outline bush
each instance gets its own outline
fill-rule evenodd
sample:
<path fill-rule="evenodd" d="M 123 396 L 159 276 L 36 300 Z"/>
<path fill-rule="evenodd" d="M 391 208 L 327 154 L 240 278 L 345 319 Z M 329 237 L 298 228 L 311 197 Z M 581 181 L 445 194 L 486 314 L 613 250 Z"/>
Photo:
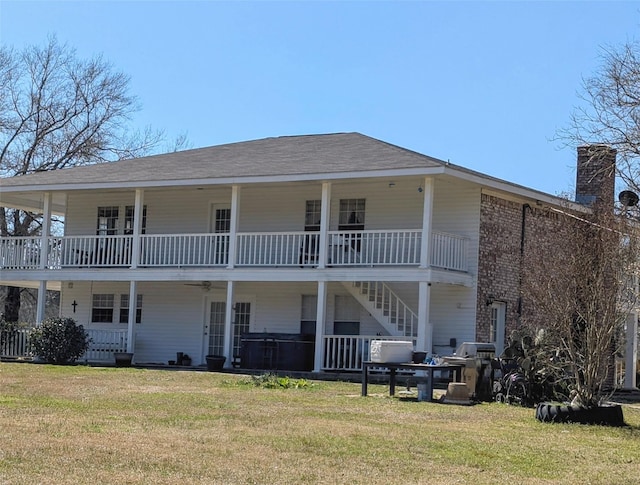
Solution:
<path fill-rule="evenodd" d="M 66 364 L 74 362 L 85 353 L 89 346 L 90 340 L 82 325 L 77 325 L 75 321 L 71 318 L 50 318 L 43 321 L 42 324 L 33 330 L 30 335 L 30 341 L 34 354 L 48 363 L 59 364 Z"/>
<path fill-rule="evenodd" d="M 257 387 L 272 389 L 299 389 L 312 387 L 312 383 L 303 378 L 297 379 L 288 376 L 280 377 L 271 373 L 255 376 L 251 376 L 252 384 Z"/>

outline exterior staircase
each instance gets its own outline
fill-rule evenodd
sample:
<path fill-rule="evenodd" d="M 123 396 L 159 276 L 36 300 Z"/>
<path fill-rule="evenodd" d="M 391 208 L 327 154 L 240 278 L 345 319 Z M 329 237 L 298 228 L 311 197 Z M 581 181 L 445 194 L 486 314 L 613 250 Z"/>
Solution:
<path fill-rule="evenodd" d="M 350 293 L 392 336 L 417 337 L 418 319 L 417 314 L 410 308 L 394 293 L 390 287 L 383 282 L 377 281 L 363 282 L 343 283 Z"/>

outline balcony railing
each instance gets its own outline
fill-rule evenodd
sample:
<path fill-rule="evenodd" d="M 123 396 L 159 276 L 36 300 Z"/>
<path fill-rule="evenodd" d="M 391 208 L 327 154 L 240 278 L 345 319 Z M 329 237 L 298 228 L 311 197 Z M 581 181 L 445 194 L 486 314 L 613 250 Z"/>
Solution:
<path fill-rule="evenodd" d="M 149 267 L 168 266 L 224 266 L 228 264 L 229 234 L 188 234 L 166 235 L 145 235 L 141 235 L 141 252 L 139 266 Z"/>
<path fill-rule="evenodd" d="M 41 248 L 42 239 L 38 237 L 12 237 L 0 238 L 0 268 L 25 270 L 43 268 L 55 269 L 81 267 L 129 267 L 134 265 L 133 236 L 129 235 L 70 236 L 45 238 L 46 247 Z M 422 234 L 420 230 L 395 230 L 391 231 L 332 231 L 328 233 L 326 261 L 327 266 L 415 266 L 420 264 Z M 136 267 L 224 267 L 229 265 L 230 241 L 229 234 L 205 234 L 141 235 L 139 256 Z M 304 267 L 317 266 L 320 259 L 320 234 L 316 232 L 275 232 L 271 233 L 238 233 L 236 240 L 236 256 L 232 265 L 246 267 Z M 434 231 L 432 236 L 430 266 L 459 271 L 467 271 L 468 238 Z"/>

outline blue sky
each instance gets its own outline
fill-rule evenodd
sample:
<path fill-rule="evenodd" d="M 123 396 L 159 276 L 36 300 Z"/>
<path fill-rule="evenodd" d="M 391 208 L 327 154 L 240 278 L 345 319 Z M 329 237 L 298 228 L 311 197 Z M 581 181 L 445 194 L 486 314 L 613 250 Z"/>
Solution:
<path fill-rule="evenodd" d="M 293 2 L 145 1 L 0 1 L 0 43 L 17 47 L 45 43 L 48 33 L 75 48 L 80 56 L 103 55 L 116 69 L 131 76 L 131 93 L 138 96 L 143 110 L 132 120 L 135 127 L 151 126 L 165 130 L 170 139 L 185 131 L 193 148 L 273 136 L 355 131 L 512 182 L 554 194 L 573 190 L 575 152 L 553 140 L 557 131 L 568 123 L 582 79 L 597 69 L 602 48 L 640 39 L 640 2 L 496 2 L 402 2 L 326 1 Z"/>

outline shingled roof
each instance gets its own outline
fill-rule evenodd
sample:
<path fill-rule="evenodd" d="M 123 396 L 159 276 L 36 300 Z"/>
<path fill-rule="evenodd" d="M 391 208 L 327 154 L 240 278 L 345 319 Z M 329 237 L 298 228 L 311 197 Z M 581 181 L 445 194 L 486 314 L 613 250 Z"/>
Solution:
<path fill-rule="evenodd" d="M 100 164 L 31 174 L 18 177 L 0 179 L 0 187 L 22 187 L 45 184 L 49 185 L 129 183 L 134 182 L 146 183 L 202 179 L 220 179 L 267 176 L 303 175 L 442 167 L 445 162 L 357 133 L 330 134 L 276 137 L 221 145 Z"/>

